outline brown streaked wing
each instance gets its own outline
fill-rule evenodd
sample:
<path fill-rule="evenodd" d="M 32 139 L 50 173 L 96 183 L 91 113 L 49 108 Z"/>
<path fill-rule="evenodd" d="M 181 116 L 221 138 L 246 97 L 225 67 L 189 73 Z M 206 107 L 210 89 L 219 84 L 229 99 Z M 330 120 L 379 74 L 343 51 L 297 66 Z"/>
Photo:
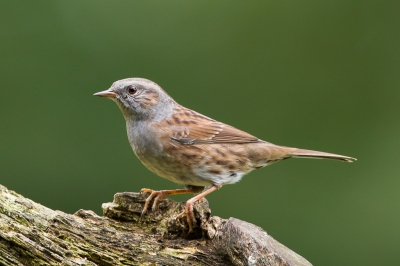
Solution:
<path fill-rule="evenodd" d="M 172 133 L 172 139 L 183 144 L 194 144 L 217 143 L 250 143 L 259 142 L 260 140 L 254 136 L 245 132 L 228 125 L 222 123 L 211 119 L 194 111 L 190 110 L 191 115 L 181 115 L 180 112 L 174 115 L 179 116 L 179 119 L 172 117 L 171 120 L 180 121 L 178 124 L 174 123 L 170 126 Z"/>

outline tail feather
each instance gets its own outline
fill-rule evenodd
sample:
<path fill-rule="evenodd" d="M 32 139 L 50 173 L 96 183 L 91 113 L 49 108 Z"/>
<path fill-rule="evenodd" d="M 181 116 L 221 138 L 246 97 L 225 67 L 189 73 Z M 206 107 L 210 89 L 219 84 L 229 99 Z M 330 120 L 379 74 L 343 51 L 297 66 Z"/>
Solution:
<path fill-rule="evenodd" d="M 326 159 L 329 159 L 341 161 L 350 162 L 357 160 L 356 158 L 335 154 L 317 151 L 301 149 L 295 149 L 291 151 L 286 154 L 292 157 L 303 158 Z"/>

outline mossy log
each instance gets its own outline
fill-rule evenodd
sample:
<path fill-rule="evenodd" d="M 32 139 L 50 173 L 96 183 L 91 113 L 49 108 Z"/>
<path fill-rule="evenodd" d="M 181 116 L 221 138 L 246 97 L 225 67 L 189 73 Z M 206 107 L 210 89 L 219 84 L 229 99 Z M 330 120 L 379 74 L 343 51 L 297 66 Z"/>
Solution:
<path fill-rule="evenodd" d="M 207 201 L 203 200 L 196 204 L 194 210 L 197 223 L 193 233 L 187 235 L 188 229 L 185 219 L 174 219 L 183 209 L 184 203 L 167 199 L 160 201 L 157 210 L 140 219 L 140 215 L 146 196 L 138 193 L 125 192 L 115 194 L 113 202 L 103 204 L 104 217 L 97 216 L 93 211 L 81 210 L 72 215 L 50 209 L 32 201 L 0 185 L 0 265 L 195 265 L 311 265 L 308 261 L 275 240 L 258 226 L 234 218 L 226 219 L 212 216 Z"/>

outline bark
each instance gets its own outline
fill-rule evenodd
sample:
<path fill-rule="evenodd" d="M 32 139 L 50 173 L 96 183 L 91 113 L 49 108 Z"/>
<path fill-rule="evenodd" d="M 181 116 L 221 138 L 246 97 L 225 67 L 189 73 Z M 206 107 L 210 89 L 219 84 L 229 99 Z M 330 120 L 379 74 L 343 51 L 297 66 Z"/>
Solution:
<path fill-rule="evenodd" d="M 234 218 L 226 219 L 212 216 L 206 200 L 200 201 L 194 208 L 197 223 L 192 234 L 187 234 L 188 228 L 184 218 L 176 220 L 175 216 L 183 210 L 184 203 L 167 199 L 160 201 L 157 210 L 140 219 L 140 215 L 146 195 L 128 192 L 115 194 L 113 203 L 103 203 L 104 216 L 100 217 L 92 211 L 80 210 L 73 215 L 49 209 L 0 185 L 0 265 L 311 265 L 308 261 L 275 240 L 258 226 Z"/>

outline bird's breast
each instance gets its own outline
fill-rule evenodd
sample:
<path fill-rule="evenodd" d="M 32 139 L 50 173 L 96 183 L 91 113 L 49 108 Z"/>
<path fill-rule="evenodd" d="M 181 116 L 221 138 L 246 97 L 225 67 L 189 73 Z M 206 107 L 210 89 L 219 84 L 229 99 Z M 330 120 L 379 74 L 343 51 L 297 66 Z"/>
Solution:
<path fill-rule="evenodd" d="M 133 126 L 127 123 L 127 133 L 129 142 L 133 150 L 137 156 L 143 163 L 148 160 L 152 158 L 157 158 L 162 156 L 162 145 L 155 131 L 145 125 L 141 123 L 137 123 Z"/>
<path fill-rule="evenodd" d="M 134 127 L 133 127 L 127 123 L 127 133 L 130 144 L 134 152 L 143 165 L 147 167 L 151 171 L 157 175 L 177 183 L 184 184 L 181 177 L 186 173 L 178 166 L 175 163 L 174 159 L 169 154 L 165 153 L 163 139 L 161 132 L 152 128 L 148 125 L 144 125 L 140 123 L 136 123 Z"/>

